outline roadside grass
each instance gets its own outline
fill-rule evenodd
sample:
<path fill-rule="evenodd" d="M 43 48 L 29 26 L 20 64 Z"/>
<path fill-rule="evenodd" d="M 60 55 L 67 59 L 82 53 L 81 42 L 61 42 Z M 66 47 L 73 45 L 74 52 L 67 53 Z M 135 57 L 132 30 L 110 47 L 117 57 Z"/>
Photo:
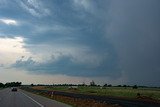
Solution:
<path fill-rule="evenodd" d="M 105 87 L 105 88 L 93 86 L 78 86 L 78 88 L 69 88 L 69 86 L 33 86 L 29 88 L 31 89 L 32 88 L 34 89 L 32 90 L 44 90 L 44 92 L 34 91 L 33 92 L 33 93 L 47 97 L 51 99 L 59 101 L 70 105 L 74 107 L 120 107 L 120 105 L 118 104 L 109 104 L 106 102 L 101 102 L 91 99 L 83 99 L 79 98 L 69 97 L 62 95 L 53 95 L 46 93 L 45 92 L 45 91 L 60 91 L 64 92 L 75 93 L 89 95 L 107 96 L 113 97 L 117 97 L 127 99 L 133 99 L 133 100 L 138 98 L 140 100 L 141 99 L 146 101 L 159 103 L 160 101 L 160 88 L 142 88 L 134 89 L 131 87 Z M 140 99 L 137 97 L 137 93 L 139 93 L 141 95 Z M 30 91 L 32 92 L 31 90 Z"/>
<path fill-rule="evenodd" d="M 99 87 L 82 86 L 79 86 L 78 89 L 68 89 L 68 87 L 66 86 L 51 86 L 49 87 L 44 87 L 45 90 L 55 90 L 60 91 L 71 92 L 75 93 L 88 94 L 96 95 L 105 96 L 120 97 L 129 98 L 137 98 L 137 93 L 138 93 L 143 96 L 144 96 L 158 100 L 160 100 L 160 88 L 144 88 L 132 89 L 132 87 L 107 87 L 103 89 L 102 89 Z"/>
<path fill-rule="evenodd" d="M 108 103 L 105 101 L 101 102 L 103 101 L 97 101 L 93 99 L 85 99 L 79 98 L 69 97 L 61 95 L 51 95 L 47 93 L 33 91 L 29 91 L 35 94 L 43 96 L 57 101 L 71 105 L 73 107 L 122 107 L 118 104 L 112 104 Z M 45 89 L 46 91 L 45 87 L 41 86 L 34 86 L 36 87 L 31 87 L 35 90 L 43 90 Z M 65 87 L 56 87 L 56 89 L 60 89 L 58 88 L 63 89 L 61 88 L 66 89 L 66 87 Z"/>

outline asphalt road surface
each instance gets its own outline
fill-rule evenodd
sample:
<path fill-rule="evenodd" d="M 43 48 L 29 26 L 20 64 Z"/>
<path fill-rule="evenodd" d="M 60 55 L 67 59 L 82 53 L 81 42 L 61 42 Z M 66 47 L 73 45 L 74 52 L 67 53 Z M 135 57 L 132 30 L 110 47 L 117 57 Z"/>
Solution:
<path fill-rule="evenodd" d="M 12 92 L 10 88 L 8 88 L 6 89 L 0 90 L 0 107 L 70 107 L 70 106 L 56 101 L 54 100 L 49 99 L 41 96 L 30 93 L 19 89 L 18 90 L 17 92 Z"/>

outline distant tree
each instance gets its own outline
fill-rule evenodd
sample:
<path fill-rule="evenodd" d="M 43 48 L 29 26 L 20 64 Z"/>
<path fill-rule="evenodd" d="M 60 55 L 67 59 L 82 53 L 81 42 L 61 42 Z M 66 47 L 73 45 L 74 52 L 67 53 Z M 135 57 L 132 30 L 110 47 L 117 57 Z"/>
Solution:
<path fill-rule="evenodd" d="M 90 86 L 96 86 L 95 82 L 93 80 L 90 82 Z"/>
<path fill-rule="evenodd" d="M 5 87 L 16 87 L 21 86 L 22 83 L 20 82 L 9 82 L 5 84 Z"/>
<path fill-rule="evenodd" d="M 4 84 L 2 83 L 0 83 L 0 88 L 4 87 Z"/>
<path fill-rule="evenodd" d="M 32 86 L 34 86 L 33 82 L 31 85 Z"/>
<path fill-rule="evenodd" d="M 21 86 L 22 82 L 15 82 L 14 85 L 17 86 Z"/>
<path fill-rule="evenodd" d="M 121 85 L 118 85 L 118 87 L 121 87 Z"/>
<path fill-rule="evenodd" d="M 136 89 L 139 87 L 136 85 L 135 85 L 131 88 Z"/>
<path fill-rule="evenodd" d="M 87 86 L 84 81 L 82 84 L 82 86 Z"/>
<path fill-rule="evenodd" d="M 107 87 L 108 85 L 109 84 L 104 84 L 103 87 Z"/>
<path fill-rule="evenodd" d="M 126 86 L 128 85 L 123 85 L 124 88 L 128 87 Z"/>
<path fill-rule="evenodd" d="M 110 85 L 109 83 L 108 87 L 112 87 L 111 83 Z"/>
<path fill-rule="evenodd" d="M 102 85 L 97 85 L 95 86 L 100 87 Z"/>

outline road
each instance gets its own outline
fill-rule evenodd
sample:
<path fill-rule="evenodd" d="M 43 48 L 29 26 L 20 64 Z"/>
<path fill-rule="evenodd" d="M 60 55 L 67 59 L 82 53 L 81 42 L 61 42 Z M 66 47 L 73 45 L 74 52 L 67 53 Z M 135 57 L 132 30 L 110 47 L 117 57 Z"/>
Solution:
<path fill-rule="evenodd" d="M 7 89 L 0 90 L 0 107 L 70 107 L 70 106 L 56 101 L 54 100 L 49 99 L 41 96 L 30 93 L 19 89 L 18 90 L 17 92 L 12 92 L 10 88 L 5 88 Z"/>

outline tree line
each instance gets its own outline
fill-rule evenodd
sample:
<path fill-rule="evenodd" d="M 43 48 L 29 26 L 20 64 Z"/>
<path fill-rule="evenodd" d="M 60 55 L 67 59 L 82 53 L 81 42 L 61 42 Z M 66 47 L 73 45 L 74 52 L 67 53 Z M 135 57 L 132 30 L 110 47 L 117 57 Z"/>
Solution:
<path fill-rule="evenodd" d="M 99 85 L 97 84 L 92 80 L 90 83 L 89 85 L 88 83 L 88 85 L 83 82 L 82 84 L 54 84 L 50 85 L 40 84 L 34 85 L 36 84 L 32 84 L 29 86 L 86 86 L 99 87 L 105 88 L 108 87 L 125 87 L 123 88 L 132 87 L 134 89 L 138 89 L 136 88 L 141 87 L 143 86 L 132 85 L 134 86 L 126 85 L 115 85 L 117 86 L 110 84 Z M 143 87 L 145 87 L 144 85 Z"/>
<path fill-rule="evenodd" d="M 11 87 L 18 87 L 22 85 L 22 83 L 20 82 L 8 82 L 4 84 L 2 83 L 0 83 L 0 88 Z"/>

